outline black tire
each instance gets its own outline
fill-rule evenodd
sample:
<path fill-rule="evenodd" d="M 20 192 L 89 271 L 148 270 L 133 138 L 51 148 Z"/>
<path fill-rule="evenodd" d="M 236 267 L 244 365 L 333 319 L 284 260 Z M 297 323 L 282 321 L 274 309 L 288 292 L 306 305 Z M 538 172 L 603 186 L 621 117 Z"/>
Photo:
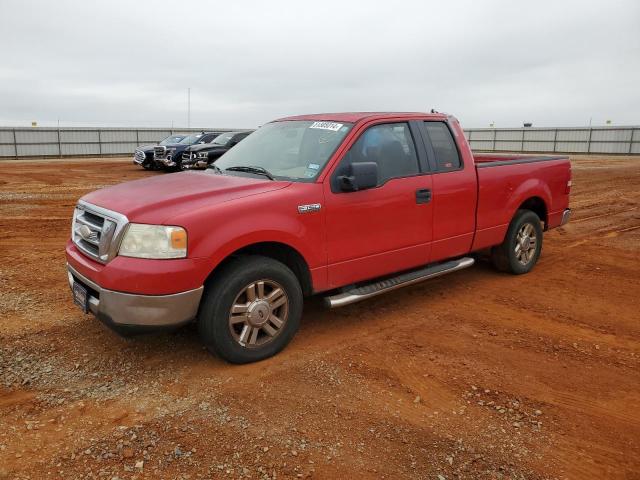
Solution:
<path fill-rule="evenodd" d="M 503 243 L 497 246 L 492 248 L 491 255 L 492 263 L 497 270 L 514 274 L 524 274 L 530 272 L 537 262 L 541 252 L 543 239 L 543 232 L 540 219 L 535 212 L 528 210 L 518 210 L 510 224 Z M 523 245 L 521 241 L 523 229 L 530 229 L 534 235 L 533 239 L 529 236 L 529 240 L 525 242 L 528 255 L 523 254 Z M 520 250 L 517 249 L 520 243 Z"/>
<path fill-rule="evenodd" d="M 206 285 L 197 320 L 200 337 L 207 348 L 228 362 L 240 364 L 254 362 L 273 356 L 284 348 L 291 340 L 299 328 L 303 307 L 303 296 L 300 284 L 296 276 L 286 265 L 267 257 L 256 255 L 238 257 L 231 260 L 223 266 Z M 243 324 L 231 326 L 230 321 L 231 309 L 238 298 L 247 298 L 247 305 L 256 305 L 249 302 L 247 297 L 240 297 L 248 285 L 263 281 L 279 286 L 284 293 L 286 304 L 286 318 L 275 336 L 267 334 L 265 329 L 247 324 L 247 328 L 252 332 L 257 327 L 259 338 L 268 343 L 251 346 L 247 340 L 243 346 L 236 330 L 242 328 Z M 274 325 L 268 320 L 266 324 L 272 331 Z M 267 318 L 271 318 L 272 312 L 268 311 Z"/>

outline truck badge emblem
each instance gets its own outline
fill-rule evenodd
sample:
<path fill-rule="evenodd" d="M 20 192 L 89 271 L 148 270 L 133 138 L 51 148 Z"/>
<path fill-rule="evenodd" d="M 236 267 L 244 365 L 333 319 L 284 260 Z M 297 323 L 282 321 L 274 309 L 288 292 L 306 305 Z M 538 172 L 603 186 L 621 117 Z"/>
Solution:
<path fill-rule="evenodd" d="M 316 212 L 320 210 L 321 208 L 321 204 L 317 203 L 313 204 L 299 205 L 298 207 L 298 211 L 300 214 Z"/>

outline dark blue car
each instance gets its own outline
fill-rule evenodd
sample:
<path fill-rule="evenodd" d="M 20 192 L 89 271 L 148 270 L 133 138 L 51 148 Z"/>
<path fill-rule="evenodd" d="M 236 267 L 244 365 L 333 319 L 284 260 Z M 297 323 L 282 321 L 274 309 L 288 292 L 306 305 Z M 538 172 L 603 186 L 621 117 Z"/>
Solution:
<path fill-rule="evenodd" d="M 146 169 L 154 169 L 155 165 L 154 158 L 154 148 L 156 145 L 163 146 L 177 144 L 187 136 L 186 134 L 172 134 L 167 137 L 157 144 L 143 145 L 136 148 L 133 159 L 133 163 L 141 166 Z"/>
<path fill-rule="evenodd" d="M 178 171 L 182 169 L 182 155 L 187 148 L 192 145 L 209 143 L 219 135 L 219 132 L 201 132 L 189 135 L 174 144 L 158 145 L 154 147 L 154 161 L 155 165 L 168 171 Z"/>

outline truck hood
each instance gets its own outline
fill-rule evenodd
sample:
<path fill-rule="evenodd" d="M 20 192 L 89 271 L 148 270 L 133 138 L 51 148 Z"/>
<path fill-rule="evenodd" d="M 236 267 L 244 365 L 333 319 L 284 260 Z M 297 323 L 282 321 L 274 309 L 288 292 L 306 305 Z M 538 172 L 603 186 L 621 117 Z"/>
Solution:
<path fill-rule="evenodd" d="M 192 145 L 182 144 L 173 144 L 171 145 L 167 145 L 165 146 L 167 150 L 171 150 L 177 152 L 181 152 L 185 150 L 191 146 Z"/>
<path fill-rule="evenodd" d="M 127 182 L 95 191 L 82 197 L 83 201 L 126 215 L 131 222 L 161 224 L 183 212 L 214 204 L 220 204 L 251 195 L 257 195 L 284 188 L 292 182 L 273 181 L 236 176 L 211 174 L 203 172 L 182 172 Z"/>
<path fill-rule="evenodd" d="M 226 146 L 214 144 L 212 143 L 206 143 L 204 144 L 197 144 L 190 146 L 187 150 L 194 152 L 213 150 L 226 150 L 227 148 Z"/>
<path fill-rule="evenodd" d="M 150 145 L 144 145 L 136 147 L 136 150 L 140 150 L 146 153 L 152 151 L 156 145 L 152 144 L 148 144 Z"/>

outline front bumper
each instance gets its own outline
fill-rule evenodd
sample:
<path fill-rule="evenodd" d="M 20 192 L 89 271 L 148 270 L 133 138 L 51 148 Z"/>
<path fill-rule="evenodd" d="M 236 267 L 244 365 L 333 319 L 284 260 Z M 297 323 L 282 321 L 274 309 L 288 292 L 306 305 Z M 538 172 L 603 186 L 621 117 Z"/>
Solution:
<path fill-rule="evenodd" d="M 155 160 L 156 164 L 167 167 L 174 167 L 178 164 L 174 161 L 174 158 L 172 154 L 168 154 L 166 157 L 160 158 L 155 158 Z"/>
<path fill-rule="evenodd" d="M 182 164 L 183 168 L 188 169 L 202 169 L 207 168 L 208 164 L 208 163 L 207 159 L 198 158 L 190 159 L 184 159 L 183 157 Z"/>
<path fill-rule="evenodd" d="M 67 263 L 68 278 L 71 289 L 76 281 L 87 289 L 89 311 L 105 324 L 120 333 L 125 333 L 138 330 L 153 330 L 184 325 L 196 317 L 203 291 L 203 287 L 175 294 L 165 295 L 144 295 L 119 292 L 102 288 L 78 272 Z"/>

